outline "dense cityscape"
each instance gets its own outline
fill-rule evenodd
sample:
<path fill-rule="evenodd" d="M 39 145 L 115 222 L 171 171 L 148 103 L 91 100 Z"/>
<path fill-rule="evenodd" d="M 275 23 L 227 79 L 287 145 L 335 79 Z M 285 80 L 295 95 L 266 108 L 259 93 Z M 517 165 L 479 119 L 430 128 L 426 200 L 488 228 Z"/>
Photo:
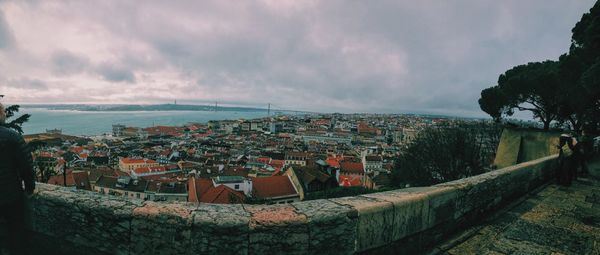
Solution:
<path fill-rule="evenodd" d="M 129 127 L 114 123 L 112 134 L 89 137 L 79 137 L 62 134 L 60 130 L 49 130 L 43 134 L 26 135 L 25 139 L 36 148 L 34 152 L 39 181 L 121 197 L 157 201 L 182 201 L 212 203 L 288 203 L 304 200 L 325 191 L 334 196 L 353 194 L 348 192 L 364 193 L 392 188 L 391 174 L 395 160 L 405 147 L 412 142 L 420 131 L 429 126 L 452 124 L 465 121 L 456 119 L 410 115 L 342 114 L 279 116 L 261 119 L 210 121 L 206 123 L 192 123 L 182 126 Z"/>

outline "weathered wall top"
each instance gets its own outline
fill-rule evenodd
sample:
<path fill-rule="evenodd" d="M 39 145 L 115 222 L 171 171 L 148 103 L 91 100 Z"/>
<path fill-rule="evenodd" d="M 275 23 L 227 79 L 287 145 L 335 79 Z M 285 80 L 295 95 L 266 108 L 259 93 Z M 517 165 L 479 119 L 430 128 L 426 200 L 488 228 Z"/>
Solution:
<path fill-rule="evenodd" d="M 349 254 L 365 252 L 396 253 L 412 253 L 425 250 L 454 231 L 481 218 L 484 213 L 492 211 L 544 183 L 552 176 L 556 155 L 497 170 L 478 176 L 429 187 L 413 188 L 343 198 L 300 202 L 284 205 L 232 205 L 173 203 L 160 203 L 137 200 L 124 200 L 84 191 L 75 191 L 56 186 L 41 184 L 32 199 L 33 213 L 32 229 L 35 234 L 36 248 L 47 254 L 52 251 L 58 254 L 224 254 Z"/>
<path fill-rule="evenodd" d="M 548 131 L 532 129 L 518 128 L 505 128 L 502 133 L 494 162 L 494 165 L 499 168 L 503 168 L 520 163 L 529 161 L 555 154 L 558 154 L 558 150 L 557 146 L 559 143 L 560 132 L 556 131 Z"/>

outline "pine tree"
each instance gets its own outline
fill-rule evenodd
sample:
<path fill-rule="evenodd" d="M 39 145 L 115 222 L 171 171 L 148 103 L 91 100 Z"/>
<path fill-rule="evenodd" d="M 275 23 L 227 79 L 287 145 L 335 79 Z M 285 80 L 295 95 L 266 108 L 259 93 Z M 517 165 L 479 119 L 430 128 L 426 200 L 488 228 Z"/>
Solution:
<path fill-rule="evenodd" d="M 27 122 L 29 119 L 31 115 L 29 114 L 24 114 L 11 120 L 9 120 L 10 118 L 15 117 L 15 114 L 19 112 L 20 106 L 18 105 L 10 105 L 12 106 L 5 107 L 5 111 L 7 119 L 5 123 L 0 123 L 0 126 L 3 126 L 14 130 L 23 135 L 23 131 L 22 127 L 23 123 Z M 0 99 L 4 97 L 4 95 L 0 95 Z"/>

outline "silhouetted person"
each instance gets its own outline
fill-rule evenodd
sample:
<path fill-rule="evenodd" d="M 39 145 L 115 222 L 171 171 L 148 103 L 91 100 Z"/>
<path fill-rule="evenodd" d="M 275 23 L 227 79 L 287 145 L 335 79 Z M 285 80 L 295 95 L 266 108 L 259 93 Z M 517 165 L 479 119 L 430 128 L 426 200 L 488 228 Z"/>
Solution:
<path fill-rule="evenodd" d="M 558 184 L 565 186 L 570 186 L 572 181 L 574 177 L 575 167 L 573 155 L 574 154 L 573 149 L 573 138 L 569 135 L 563 134 L 560 138 L 558 147 L 559 149 L 559 166 L 557 176 Z"/>
<path fill-rule="evenodd" d="M 592 137 L 587 134 L 584 129 L 578 142 L 575 146 L 574 154 L 575 158 L 576 168 L 581 168 L 581 175 L 583 176 L 588 174 L 589 170 L 587 164 L 587 160 L 590 159 L 593 148 L 593 141 Z"/>
<path fill-rule="evenodd" d="M 24 141 L 21 135 L 14 131 L 5 127 L 0 126 L 0 220 L 6 221 L 7 231 L 7 243 L 10 254 L 25 254 L 27 249 L 27 245 L 29 238 L 26 232 L 26 223 L 28 223 L 26 207 L 26 200 L 28 196 L 32 194 L 35 188 L 34 172 L 31 154 L 27 145 Z M 6 117 L 4 108 L 0 103 L 0 124 L 6 123 Z"/>

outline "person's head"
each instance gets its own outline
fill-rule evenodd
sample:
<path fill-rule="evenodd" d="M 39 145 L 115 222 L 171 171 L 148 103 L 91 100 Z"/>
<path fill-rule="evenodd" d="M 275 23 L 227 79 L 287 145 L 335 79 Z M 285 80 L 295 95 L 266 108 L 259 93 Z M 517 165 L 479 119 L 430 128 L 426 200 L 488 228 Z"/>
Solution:
<path fill-rule="evenodd" d="M 560 136 L 559 143 L 559 147 L 563 147 L 566 144 L 571 142 L 572 136 L 568 134 L 563 134 Z"/>
<path fill-rule="evenodd" d="M 0 103 L 0 124 L 4 124 L 6 120 L 6 115 L 4 106 Z"/>

